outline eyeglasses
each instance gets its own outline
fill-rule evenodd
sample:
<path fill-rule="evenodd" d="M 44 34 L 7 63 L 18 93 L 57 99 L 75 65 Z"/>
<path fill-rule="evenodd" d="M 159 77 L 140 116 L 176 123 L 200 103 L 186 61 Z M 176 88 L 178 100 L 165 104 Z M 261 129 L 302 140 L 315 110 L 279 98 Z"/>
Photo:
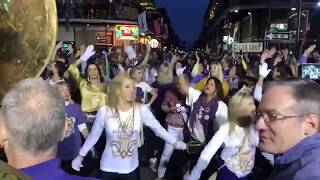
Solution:
<path fill-rule="evenodd" d="M 255 118 L 256 122 L 260 119 L 262 118 L 265 122 L 267 124 L 269 124 L 273 122 L 286 119 L 291 118 L 305 117 L 303 116 L 305 115 L 296 115 L 292 116 L 278 115 L 274 114 L 271 112 L 267 112 L 261 113 L 263 112 L 258 112 L 255 114 Z"/>

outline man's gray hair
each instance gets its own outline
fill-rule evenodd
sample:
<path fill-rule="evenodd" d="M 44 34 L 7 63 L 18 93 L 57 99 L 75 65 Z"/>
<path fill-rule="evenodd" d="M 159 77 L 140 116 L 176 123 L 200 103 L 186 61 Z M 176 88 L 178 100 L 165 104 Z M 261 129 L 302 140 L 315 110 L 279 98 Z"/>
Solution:
<path fill-rule="evenodd" d="M 55 88 L 50 86 L 48 82 L 38 79 L 27 79 L 21 81 L 12 89 L 6 94 L 2 102 L 1 112 L 4 118 L 4 123 L 7 130 L 9 143 L 13 145 L 14 147 L 26 152 L 36 155 L 54 150 L 62 136 L 65 123 L 65 118 L 64 101 L 62 97 Z"/>
<path fill-rule="evenodd" d="M 292 97 L 296 102 L 297 103 L 296 108 L 299 112 L 301 114 L 305 115 L 310 114 L 314 114 L 320 117 L 320 85 L 314 81 L 306 79 L 291 79 L 289 80 L 285 80 L 273 81 L 266 84 L 265 90 L 267 90 L 275 86 L 284 86 L 289 88 L 292 92 Z"/>

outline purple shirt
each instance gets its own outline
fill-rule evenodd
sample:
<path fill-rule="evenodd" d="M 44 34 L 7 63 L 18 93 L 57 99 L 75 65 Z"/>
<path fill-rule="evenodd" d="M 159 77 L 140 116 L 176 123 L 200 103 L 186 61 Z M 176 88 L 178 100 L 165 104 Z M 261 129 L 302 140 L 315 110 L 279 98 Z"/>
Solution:
<path fill-rule="evenodd" d="M 66 134 L 66 136 L 62 142 L 59 142 L 58 147 L 58 157 L 62 160 L 71 160 L 75 158 L 78 154 L 82 144 L 80 130 L 79 132 L 78 125 L 85 123 L 85 118 L 84 114 L 81 109 L 80 105 L 76 104 L 70 104 L 65 107 L 66 114 L 70 121 L 68 122 L 72 122 L 70 125 Z"/>
<path fill-rule="evenodd" d="M 307 57 L 306 57 L 302 55 L 301 57 L 300 55 L 299 62 L 300 64 L 304 64 L 307 63 Z"/>
<path fill-rule="evenodd" d="M 89 177 L 83 177 L 70 175 L 63 171 L 60 167 L 60 160 L 56 158 L 36 165 L 21 169 L 19 170 L 29 176 L 34 180 L 95 180 L 95 178 Z"/>

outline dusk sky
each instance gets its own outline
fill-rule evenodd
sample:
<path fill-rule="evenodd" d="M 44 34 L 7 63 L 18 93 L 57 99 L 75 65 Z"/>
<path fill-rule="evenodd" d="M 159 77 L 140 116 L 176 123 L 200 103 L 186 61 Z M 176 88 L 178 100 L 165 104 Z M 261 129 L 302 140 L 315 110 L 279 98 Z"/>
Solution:
<path fill-rule="evenodd" d="M 165 7 L 172 22 L 172 25 L 175 31 L 179 36 L 182 41 L 185 40 L 187 41 L 187 46 L 191 48 L 195 40 L 197 40 L 200 34 L 203 23 L 203 17 L 208 5 L 211 0 L 156 0 L 156 7 Z"/>

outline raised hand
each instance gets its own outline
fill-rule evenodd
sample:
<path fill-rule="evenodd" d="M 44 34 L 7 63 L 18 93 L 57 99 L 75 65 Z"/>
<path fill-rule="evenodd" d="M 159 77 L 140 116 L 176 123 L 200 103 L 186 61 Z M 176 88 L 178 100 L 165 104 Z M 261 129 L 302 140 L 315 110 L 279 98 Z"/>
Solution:
<path fill-rule="evenodd" d="M 274 67 L 276 65 L 283 60 L 282 57 L 283 56 L 277 56 L 274 61 Z"/>
<path fill-rule="evenodd" d="M 80 60 L 81 61 L 82 61 L 86 62 L 89 58 L 95 54 L 94 47 L 93 45 L 89 45 L 85 50 L 83 54 L 81 55 Z"/>
<path fill-rule="evenodd" d="M 197 52 L 196 53 L 196 57 L 197 61 L 200 61 L 200 58 Z"/>
<path fill-rule="evenodd" d="M 271 69 L 268 69 L 268 64 L 266 62 L 262 62 L 259 66 L 259 75 L 263 77 L 264 78 L 270 73 Z"/>
<path fill-rule="evenodd" d="M 178 58 L 177 57 L 176 55 L 172 55 L 171 63 L 176 63 Z"/>
<path fill-rule="evenodd" d="M 276 48 L 274 47 L 272 47 L 269 51 L 269 58 L 271 58 L 276 52 Z"/>
<path fill-rule="evenodd" d="M 266 59 L 271 58 L 272 58 L 272 57 L 275 53 L 276 52 L 276 48 L 274 47 L 272 48 L 269 50 L 270 49 L 265 49 L 261 56 L 261 60 L 260 63 L 265 62 Z"/>
<path fill-rule="evenodd" d="M 311 45 L 305 50 L 303 55 L 306 56 L 308 56 L 316 47 L 315 43 L 314 45 Z"/>
<path fill-rule="evenodd" d="M 183 67 L 176 70 L 177 77 L 178 76 L 182 75 L 184 71 L 186 68 L 187 67 Z"/>
<path fill-rule="evenodd" d="M 63 41 L 61 41 L 56 45 L 56 49 L 59 49 L 63 47 Z"/>

